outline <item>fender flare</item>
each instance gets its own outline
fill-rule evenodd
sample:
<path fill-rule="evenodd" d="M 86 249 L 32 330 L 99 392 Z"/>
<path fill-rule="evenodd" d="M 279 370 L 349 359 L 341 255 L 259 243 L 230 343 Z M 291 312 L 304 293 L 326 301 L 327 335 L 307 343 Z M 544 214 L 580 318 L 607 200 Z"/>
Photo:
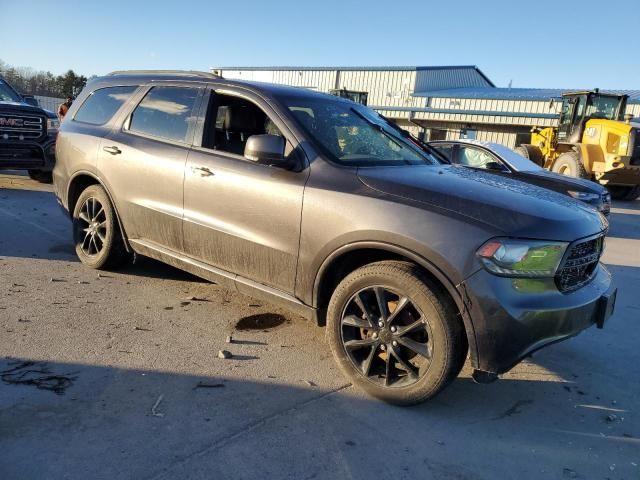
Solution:
<path fill-rule="evenodd" d="M 99 185 L 105 190 L 114 210 L 121 235 L 125 248 L 128 253 L 132 253 L 133 251 L 130 245 L 115 202 L 111 193 L 102 180 L 98 176 L 91 172 L 83 170 L 74 173 L 69 180 L 66 190 L 66 203 L 69 216 L 72 217 L 73 213 L 69 207 L 69 195 L 71 186 L 74 180 L 75 179 L 80 176 L 85 176 L 92 177 L 96 182 Z"/>

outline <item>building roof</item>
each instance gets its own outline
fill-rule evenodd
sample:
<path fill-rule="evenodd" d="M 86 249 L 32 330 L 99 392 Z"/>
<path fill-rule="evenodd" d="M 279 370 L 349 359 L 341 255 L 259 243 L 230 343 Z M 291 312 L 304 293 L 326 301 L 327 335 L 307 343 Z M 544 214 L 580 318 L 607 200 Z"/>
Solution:
<path fill-rule="evenodd" d="M 472 99 L 542 101 L 553 99 L 559 99 L 564 92 L 580 91 L 584 89 L 550 89 L 528 88 L 466 87 L 462 88 L 434 89 L 414 93 L 415 96 L 431 97 L 436 98 L 459 98 Z M 629 95 L 629 103 L 640 103 L 640 90 L 600 90 L 601 93 L 625 94 Z"/>
<path fill-rule="evenodd" d="M 337 70 L 344 71 L 414 71 L 437 70 L 474 69 L 479 70 L 477 66 L 469 65 L 455 65 L 451 66 L 269 66 L 247 67 L 238 66 L 232 67 L 210 67 L 211 71 L 239 70 L 250 71 L 333 71 Z"/>

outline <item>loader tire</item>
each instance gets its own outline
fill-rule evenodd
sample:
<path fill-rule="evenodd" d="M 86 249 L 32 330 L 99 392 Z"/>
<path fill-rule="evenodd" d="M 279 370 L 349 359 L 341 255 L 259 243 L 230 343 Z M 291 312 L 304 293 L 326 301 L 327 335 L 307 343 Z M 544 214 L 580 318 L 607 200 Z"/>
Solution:
<path fill-rule="evenodd" d="M 530 160 L 534 163 L 541 167 L 544 167 L 544 157 L 542 152 L 540 148 L 534 145 L 528 144 L 522 144 L 513 150 L 520 155 Z"/>
<path fill-rule="evenodd" d="M 590 177 L 583 164 L 578 153 L 573 151 L 569 151 L 561 154 L 555 161 L 552 168 L 552 171 L 559 174 L 569 176 L 580 178 L 589 179 Z"/>

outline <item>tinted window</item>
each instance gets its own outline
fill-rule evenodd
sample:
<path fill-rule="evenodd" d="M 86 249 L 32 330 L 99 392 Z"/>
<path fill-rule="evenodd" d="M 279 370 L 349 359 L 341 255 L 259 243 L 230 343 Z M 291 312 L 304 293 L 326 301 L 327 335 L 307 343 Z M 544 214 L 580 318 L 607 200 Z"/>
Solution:
<path fill-rule="evenodd" d="M 136 86 L 120 86 L 118 87 L 110 87 L 97 90 L 92 93 L 85 101 L 74 116 L 74 120 L 97 125 L 101 125 L 109 121 L 119 108 L 128 100 L 131 95 L 138 87 Z"/>
<path fill-rule="evenodd" d="M 12 90 L 13 89 L 4 83 L 5 82 L 0 81 L 0 101 L 15 102 L 20 102 L 21 100 L 19 96 Z"/>
<path fill-rule="evenodd" d="M 129 124 L 129 130 L 173 141 L 186 142 L 189 125 L 197 119 L 192 114 L 193 109 L 198 90 L 193 88 L 173 87 L 154 87 L 146 95 L 133 112 Z"/>

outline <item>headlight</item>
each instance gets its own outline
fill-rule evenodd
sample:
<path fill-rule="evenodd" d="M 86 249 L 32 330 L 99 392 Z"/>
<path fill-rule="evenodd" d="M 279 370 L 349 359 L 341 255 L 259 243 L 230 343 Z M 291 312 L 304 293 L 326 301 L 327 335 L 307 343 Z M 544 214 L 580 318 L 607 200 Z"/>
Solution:
<path fill-rule="evenodd" d="M 50 133 L 59 131 L 58 130 L 60 125 L 60 121 L 57 119 L 51 118 L 47 118 L 47 131 Z"/>
<path fill-rule="evenodd" d="M 588 202 L 593 201 L 600 199 L 600 194 L 587 192 L 577 191 L 567 191 L 567 193 L 575 199 Z"/>
<path fill-rule="evenodd" d="M 512 277 L 553 277 L 565 253 L 568 243 L 564 242 L 545 241 L 503 238 L 495 238 L 490 240 L 478 249 L 477 254 L 485 268 L 496 275 Z"/>

